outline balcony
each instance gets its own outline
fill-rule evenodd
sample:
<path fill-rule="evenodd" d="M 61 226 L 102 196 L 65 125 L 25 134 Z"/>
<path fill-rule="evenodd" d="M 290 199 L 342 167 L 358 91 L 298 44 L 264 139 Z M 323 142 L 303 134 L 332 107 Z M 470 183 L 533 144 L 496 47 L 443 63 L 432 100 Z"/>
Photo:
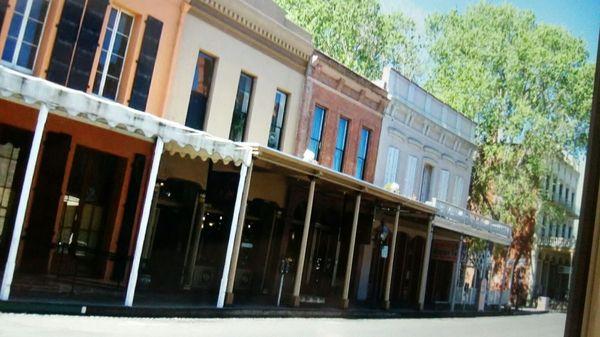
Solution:
<path fill-rule="evenodd" d="M 437 209 L 436 218 L 438 218 L 437 225 L 448 229 L 502 244 L 509 244 L 512 240 L 512 231 L 511 227 L 505 224 L 487 217 L 477 214 L 465 209 L 449 203 L 434 198 L 429 204 Z"/>
<path fill-rule="evenodd" d="M 537 240 L 539 246 L 552 248 L 559 249 L 575 249 L 576 239 L 574 238 L 552 237 L 542 237 Z"/>

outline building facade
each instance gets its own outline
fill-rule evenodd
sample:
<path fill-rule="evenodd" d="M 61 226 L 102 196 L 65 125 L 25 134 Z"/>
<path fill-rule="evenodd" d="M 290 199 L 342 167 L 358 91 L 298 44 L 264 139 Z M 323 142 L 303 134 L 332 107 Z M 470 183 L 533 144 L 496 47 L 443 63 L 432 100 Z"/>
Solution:
<path fill-rule="evenodd" d="M 310 156 L 320 164 L 366 181 L 373 182 L 377 157 L 383 112 L 388 102 L 387 93 L 377 86 L 321 52 L 315 51 L 310 62 L 306 80 L 306 90 L 298 130 L 295 154 L 300 157 L 304 156 L 306 151 L 310 151 Z"/>
<path fill-rule="evenodd" d="M 271 1 L 211 1 L 193 0 L 182 27 L 180 46 L 173 75 L 173 87 L 170 91 L 167 118 L 195 129 L 206 131 L 216 136 L 237 141 L 253 142 L 289 153 L 293 152 L 301 102 L 304 89 L 306 66 L 313 49 L 310 35 L 285 18 L 285 13 Z"/>
<path fill-rule="evenodd" d="M 556 159 L 550 164 L 551 169 L 544 182 L 544 187 L 548 201 L 551 205 L 544 205 L 539 212 L 534 240 L 534 244 L 532 252 L 532 264 L 529 294 L 531 298 L 547 297 L 551 299 L 553 305 L 558 306 L 566 301 L 569 290 L 572 260 L 576 242 L 580 203 L 581 185 L 580 165 L 566 156 L 564 159 Z"/>

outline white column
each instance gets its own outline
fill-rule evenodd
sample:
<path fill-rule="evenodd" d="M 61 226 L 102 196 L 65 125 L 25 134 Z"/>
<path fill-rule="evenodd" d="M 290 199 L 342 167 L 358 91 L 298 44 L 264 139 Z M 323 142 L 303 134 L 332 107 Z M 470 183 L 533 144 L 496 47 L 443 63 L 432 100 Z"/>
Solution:
<path fill-rule="evenodd" d="M 419 310 L 424 310 L 424 305 L 426 290 L 427 280 L 430 258 L 431 248 L 433 237 L 433 218 L 429 221 L 427 233 L 427 237 L 424 254 L 423 262 L 423 266 L 421 276 L 418 306 L 419 304 Z"/>
<path fill-rule="evenodd" d="M 125 301 L 125 306 L 132 307 L 134 296 L 137 282 L 141 257 L 148 225 L 149 218 L 151 210 L 151 206 L 155 188 L 160 163 L 164 146 L 164 143 L 161 138 L 157 138 L 156 141 L 152 164 L 145 193 L 141 219 L 134 252 L 133 260 L 129 278 Z"/>
<path fill-rule="evenodd" d="M 310 228 L 310 224 L 312 212 L 315 190 L 316 181 L 314 177 L 310 181 L 309 192 L 307 202 L 304 224 L 299 255 L 297 264 L 296 269 L 296 274 L 294 278 L 293 297 L 293 306 L 298 307 L 300 304 L 300 294 L 302 278 L 302 274 L 303 272 L 307 245 Z"/>
<path fill-rule="evenodd" d="M 359 192 L 356 197 L 351 233 L 350 242 L 347 259 L 346 271 L 345 275 L 344 284 L 342 295 L 342 308 L 347 310 L 349 303 L 349 291 L 351 274 L 354 255 L 355 245 L 357 230 L 358 221 L 360 213 L 361 197 L 363 196 Z"/>
<path fill-rule="evenodd" d="M 224 304 L 231 261 L 237 229 L 237 225 L 241 207 L 244 188 L 248 169 L 243 163 L 240 169 L 240 174 L 234 207 L 228 242 L 221 281 L 218 297 L 217 308 L 223 308 Z"/>
<path fill-rule="evenodd" d="M 386 275 L 386 280 L 384 294 L 384 301 L 383 305 L 386 310 L 390 308 L 390 295 L 393 269 L 395 258 L 395 253 L 397 237 L 399 218 L 401 207 L 397 205 L 396 211 L 393 230 L 392 239 L 389 256 Z"/>
<path fill-rule="evenodd" d="M 9 299 L 11 284 L 13 279 L 19 245 L 30 195 L 33 178 L 42 141 L 44 129 L 48 114 L 48 107 L 43 103 L 39 110 L 37 122 L 32 141 L 21 192 L 18 205 L 11 242 L 7 259 L 0 292 L 0 299 L 5 301 Z"/>
<path fill-rule="evenodd" d="M 456 294 L 458 279 L 460 274 L 461 266 L 461 256 L 463 241 L 463 237 L 461 234 L 458 247 L 457 260 L 456 260 L 452 276 L 452 280 L 450 296 L 451 296 L 450 301 L 450 311 L 454 311 Z M 459 291 L 463 291 L 460 288 Z"/>

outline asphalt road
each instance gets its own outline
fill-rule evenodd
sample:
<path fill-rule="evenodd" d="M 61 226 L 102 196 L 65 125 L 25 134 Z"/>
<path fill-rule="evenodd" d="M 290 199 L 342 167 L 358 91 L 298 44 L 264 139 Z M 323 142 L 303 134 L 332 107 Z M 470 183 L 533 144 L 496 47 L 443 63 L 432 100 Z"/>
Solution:
<path fill-rule="evenodd" d="M 565 321 L 565 314 L 543 314 L 524 316 L 467 318 L 421 319 L 391 319 L 371 320 L 321 319 L 170 319 L 92 317 L 48 315 L 0 314 L 0 336 L 19 337 L 23 336 L 74 337 L 124 336 L 131 337 L 143 337 L 166 336 L 170 337 L 203 336 L 233 337 L 244 336 L 275 336 L 279 337 L 300 336 L 334 337 L 343 336 L 374 337 L 406 336 L 417 337 L 433 336 L 482 337 L 500 337 L 527 336 L 562 337 Z"/>

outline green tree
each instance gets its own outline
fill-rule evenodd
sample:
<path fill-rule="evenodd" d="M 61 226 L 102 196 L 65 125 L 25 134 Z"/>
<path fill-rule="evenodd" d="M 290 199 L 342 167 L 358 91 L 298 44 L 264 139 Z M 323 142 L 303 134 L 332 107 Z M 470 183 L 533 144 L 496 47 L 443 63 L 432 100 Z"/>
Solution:
<path fill-rule="evenodd" d="M 417 58 L 420 47 L 415 25 L 412 20 L 400 13 L 382 13 L 378 0 L 274 0 L 288 13 L 288 17 L 313 35 L 315 47 L 329 55 L 356 72 L 370 79 L 379 79 L 385 66 L 390 65 L 395 67 L 411 78 L 419 73 L 419 63 Z"/>
<path fill-rule="evenodd" d="M 430 75 L 425 87 L 444 101 L 474 120 L 478 125 L 476 135 L 480 145 L 474 167 L 469 206 L 472 210 L 489 215 L 513 225 L 513 242 L 509 250 L 509 257 L 514 261 L 524 258 L 529 266 L 537 215 L 541 207 L 554 207 L 548 201 L 543 189 L 551 160 L 563 156 L 565 152 L 580 153 L 586 141 L 593 82 L 593 65 L 588 62 L 584 42 L 561 28 L 537 22 L 532 12 L 519 10 L 509 5 L 497 6 L 482 2 L 468 8 L 463 14 L 456 11 L 430 16 L 427 20 L 427 48 L 432 62 Z M 522 300 L 522 290 L 517 289 L 513 294 Z"/>

